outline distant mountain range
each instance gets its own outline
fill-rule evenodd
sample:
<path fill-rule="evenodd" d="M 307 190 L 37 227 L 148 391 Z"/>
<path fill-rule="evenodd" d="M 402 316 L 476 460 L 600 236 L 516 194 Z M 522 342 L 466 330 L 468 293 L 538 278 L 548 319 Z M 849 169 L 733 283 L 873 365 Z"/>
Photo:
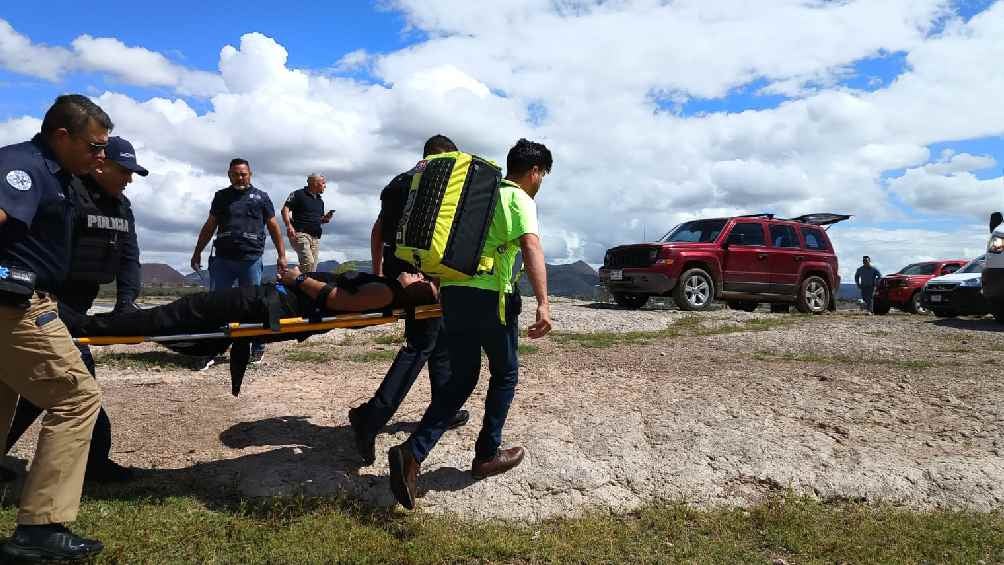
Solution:
<path fill-rule="evenodd" d="M 169 265 L 161 263 L 150 263 L 141 265 L 141 284 L 147 286 L 153 285 L 160 286 L 177 286 L 186 284 L 186 278 Z"/>

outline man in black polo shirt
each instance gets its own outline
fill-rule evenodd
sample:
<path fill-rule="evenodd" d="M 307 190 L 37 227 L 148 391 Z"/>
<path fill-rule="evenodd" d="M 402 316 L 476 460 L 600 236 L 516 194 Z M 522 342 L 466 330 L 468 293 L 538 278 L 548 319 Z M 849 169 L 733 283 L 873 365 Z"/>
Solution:
<path fill-rule="evenodd" d="M 350 410 L 349 417 L 359 455 L 368 466 L 375 461 L 375 439 L 377 434 L 391 419 L 403 401 L 423 367 L 428 361 L 432 395 L 437 396 L 451 378 L 450 364 L 442 318 L 419 319 L 405 319 L 406 344 L 400 349 L 382 382 L 372 398 L 363 404 Z M 423 162 L 411 170 L 394 177 L 381 193 L 381 210 L 371 232 L 371 250 L 374 274 L 395 278 L 404 272 L 417 273 L 415 267 L 395 257 L 395 231 L 404 209 L 414 173 Z M 437 135 L 426 141 L 422 157 L 457 150 L 456 146 L 447 136 Z M 469 413 L 461 408 L 448 424 L 449 430 L 464 425 L 469 419 Z"/>
<path fill-rule="evenodd" d="M 326 179 L 321 174 L 313 173 L 307 178 L 307 186 L 295 191 L 288 196 L 282 209 L 282 215 L 290 243 L 297 253 L 300 271 L 305 273 L 314 272 L 319 261 L 319 240 L 322 234 L 321 225 L 331 221 L 334 210 L 325 213 L 322 195 L 326 186 Z"/>

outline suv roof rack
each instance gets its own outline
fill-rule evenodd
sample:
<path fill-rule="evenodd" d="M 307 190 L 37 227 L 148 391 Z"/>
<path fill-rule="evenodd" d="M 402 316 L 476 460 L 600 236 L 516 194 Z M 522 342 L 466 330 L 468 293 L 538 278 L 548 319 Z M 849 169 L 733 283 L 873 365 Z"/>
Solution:
<path fill-rule="evenodd" d="M 828 226 L 850 219 L 851 215 L 828 213 L 815 213 L 811 214 L 807 214 L 790 219 L 790 221 L 794 221 L 817 226 Z"/>
<path fill-rule="evenodd" d="M 765 217 L 769 219 L 773 219 L 775 215 L 771 213 L 755 213 L 751 214 L 748 214 L 736 216 L 739 217 Z"/>

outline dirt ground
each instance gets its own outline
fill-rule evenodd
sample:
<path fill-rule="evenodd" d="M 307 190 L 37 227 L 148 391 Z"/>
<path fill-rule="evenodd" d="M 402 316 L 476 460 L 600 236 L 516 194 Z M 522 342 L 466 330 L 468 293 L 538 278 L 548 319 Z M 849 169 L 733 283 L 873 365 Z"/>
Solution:
<path fill-rule="evenodd" d="M 658 498 L 703 506 L 753 504 L 767 492 L 786 489 L 822 499 L 883 500 L 918 508 L 946 507 L 984 511 L 1001 506 L 1004 496 L 1004 384 L 999 369 L 1004 351 L 1004 328 L 990 319 L 939 319 L 901 314 L 878 317 L 846 311 L 816 317 L 727 311 L 693 314 L 659 309 L 632 311 L 562 299 L 552 306 L 556 329 L 565 334 L 530 342 L 521 357 L 520 384 L 505 431 L 504 444 L 525 446 L 529 455 L 522 465 L 508 474 L 475 483 L 468 473 L 483 406 L 488 368 L 468 405 L 473 423 L 446 434 L 423 466 L 421 509 L 465 516 L 534 519 L 575 514 L 593 506 L 623 512 Z M 148 346 L 96 348 L 98 372 L 113 425 L 113 459 L 143 469 L 138 487 L 170 485 L 180 495 L 347 495 L 381 507 L 392 504 L 387 478 L 386 448 L 405 440 L 429 401 L 429 384 L 424 373 L 377 445 L 378 460 L 372 467 L 360 467 L 352 446 L 346 411 L 372 394 L 390 364 L 401 325 L 316 335 L 303 344 L 272 344 L 262 365 L 250 369 L 240 398 L 230 397 L 227 363 L 196 373 L 190 359 Z M 584 347 L 575 332 L 617 332 L 602 336 L 611 347 Z M 21 466 L 34 447 L 34 427 L 12 452 Z M 656 338 L 622 333 L 659 330 L 668 327 L 687 328 Z M 523 326 L 530 324 L 534 302 L 524 302 Z M 765 318 L 780 324 L 765 330 L 754 321 Z"/>

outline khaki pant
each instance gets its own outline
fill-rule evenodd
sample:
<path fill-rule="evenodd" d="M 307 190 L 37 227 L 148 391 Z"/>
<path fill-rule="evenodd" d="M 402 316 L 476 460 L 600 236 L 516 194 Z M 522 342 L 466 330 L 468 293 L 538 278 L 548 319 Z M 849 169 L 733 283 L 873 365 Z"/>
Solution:
<path fill-rule="evenodd" d="M 33 298 L 27 309 L 0 305 L 0 431 L 0 441 L 4 441 L 20 394 L 45 411 L 34 457 L 21 494 L 17 523 L 28 525 L 71 522 L 77 517 L 92 430 L 101 405 L 101 393 L 96 382 L 87 370 L 65 326 L 56 315 L 56 302 L 46 298 Z"/>
<path fill-rule="evenodd" d="M 304 232 L 297 232 L 293 246 L 297 254 L 300 271 L 304 273 L 316 271 L 315 270 L 319 261 L 319 238 L 316 238 Z"/>

